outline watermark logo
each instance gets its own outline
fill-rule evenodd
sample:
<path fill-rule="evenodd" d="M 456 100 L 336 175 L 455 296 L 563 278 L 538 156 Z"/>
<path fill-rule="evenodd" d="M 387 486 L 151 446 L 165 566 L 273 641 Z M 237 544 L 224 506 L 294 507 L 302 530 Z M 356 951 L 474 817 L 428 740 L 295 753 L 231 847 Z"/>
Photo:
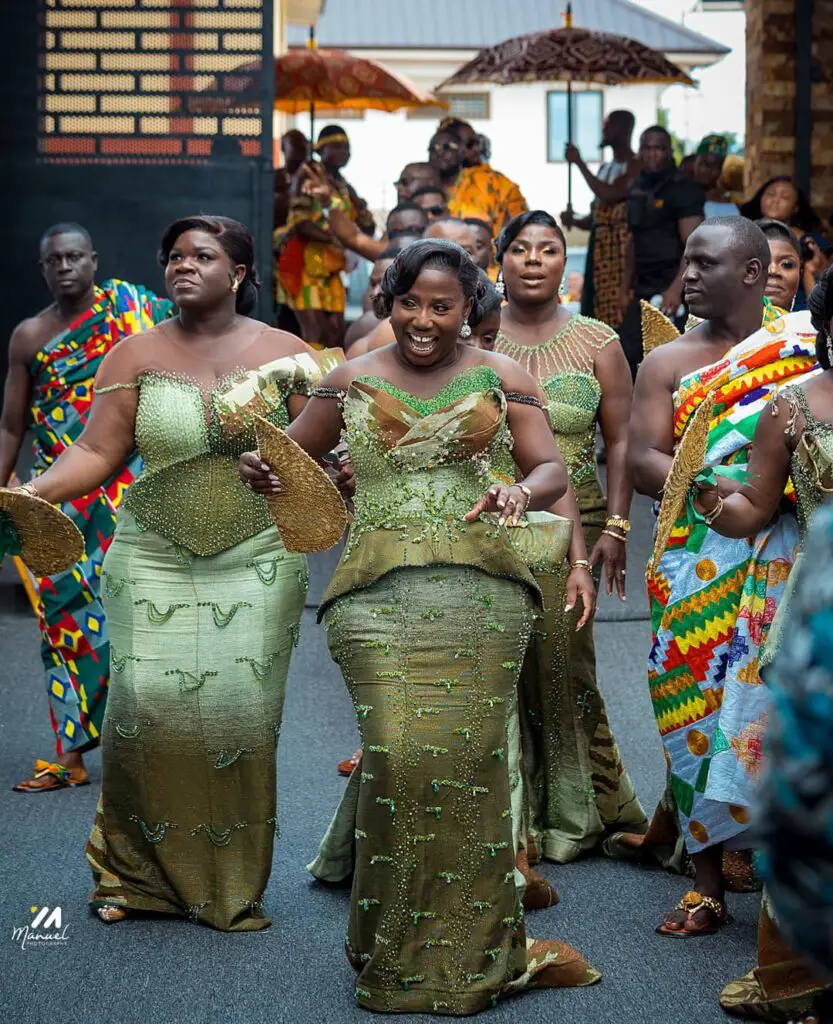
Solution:
<path fill-rule="evenodd" d="M 52 907 L 47 906 L 41 907 L 33 906 L 29 908 L 32 916 L 30 923 L 12 928 L 12 941 L 23 950 L 34 948 L 63 948 L 68 941 L 68 923 L 64 925 L 62 908 L 58 906 Z"/>

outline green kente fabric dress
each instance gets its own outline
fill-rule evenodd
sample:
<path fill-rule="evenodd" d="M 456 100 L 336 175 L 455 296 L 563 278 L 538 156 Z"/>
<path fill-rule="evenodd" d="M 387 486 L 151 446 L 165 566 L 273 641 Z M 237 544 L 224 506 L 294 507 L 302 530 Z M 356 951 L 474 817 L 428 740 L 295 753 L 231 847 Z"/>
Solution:
<path fill-rule="evenodd" d="M 511 450 L 504 391 L 492 368 L 478 367 L 459 374 L 431 400 L 420 400 L 377 378 L 359 377 L 341 397 L 346 439 L 356 474 L 355 518 L 343 556 L 321 606 L 331 653 L 342 671 L 355 707 L 364 752 L 350 800 L 341 807 L 342 821 L 354 821 L 355 866 L 347 940 L 347 955 L 357 971 L 356 999 L 361 1006 L 378 1011 L 466 1015 L 488 1007 L 501 995 L 527 986 L 585 985 L 600 976 L 565 944 L 527 940 L 516 876 L 508 749 L 520 671 L 538 597 L 537 584 L 502 527 L 485 519 L 466 524 L 463 518 L 493 480 L 493 464 Z"/>
<path fill-rule="evenodd" d="M 259 930 L 270 925 L 261 903 L 271 870 L 274 837 L 277 830 L 276 753 L 290 655 L 297 640 L 308 578 L 305 557 L 286 552 L 262 498 L 242 487 L 237 476 L 238 455 L 257 446 L 249 412 L 264 413 L 280 427 L 288 424 L 286 400 L 292 392 L 307 394 L 312 384 L 302 359 L 288 357 L 237 375 L 208 394 L 200 383 L 175 374 L 151 372 L 96 389 L 99 395 L 126 387 L 139 389 L 134 435 L 146 467 L 120 508 L 114 540 L 104 560 L 102 593 L 111 637 L 111 684 L 103 731 L 102 796 L 86 852 L 97 884 L 90 902 L 187 916 L 191 920 L 229 931 Z"/>
<path fill-rule="evenodd" d="M 631 832 L 645 831 L 647 821 L 612 734 L 596 677 L 596 662 L 592 623 L 575 632 L 580 606 L 568 615 L 564 614 L 567 562 L 558 573 L 534 570 L 543 598 L 543 612 L 534 628 L 520 680 L 523 755 L 529 782 L 529 838 L 542 856 L 555 862 L 568 862 L 600 844 L 608 832 L 625 828 Z M 619 339 L 615 331 L 599 321 L 575 315 L 553 339 L 538 345 L 515 344 L 500 332 L 494 349 L 516 360 L 538 380 L 549 401 L 548 412 L 557 443 L 564 458 L 579 505 L 587 550 L 591 551 L 601 535 L 607 516 L 607 505 L 599 477 L 595 453 L 597 419 L 602 391 L 593 369 L 597 353 Z"/>

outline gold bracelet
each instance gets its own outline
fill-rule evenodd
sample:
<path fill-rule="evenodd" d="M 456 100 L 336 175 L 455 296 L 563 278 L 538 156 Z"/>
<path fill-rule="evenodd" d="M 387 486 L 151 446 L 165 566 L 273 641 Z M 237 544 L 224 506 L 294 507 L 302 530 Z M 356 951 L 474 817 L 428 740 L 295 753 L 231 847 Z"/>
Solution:
<path fill-rule="evenodd" d="M 617 540 L 625 544 L 627 543 L 627 537 L 616 533 L 608 529 L 602 531 L 602 535 L 607 535 L 612 537 Z"/>
<path fill-rule="evenodd" d="M 625 534 L 629 533 L 631 529 L 631 525 L 628 519 L 617 515 L 610 515 L 606 521 L 606 526 L 621 529 Z"/>
<path fill-rule="evenodd" d="M 34 497 L 39 497 L 38 493 L 33 483 L 30 481 L 19 486 L 16 490 L 26 493 Z"/>
<path fill-rule="evenodd" d="M 702 517 L 704 522 L 707 526 L 711 526 L 716 519 L 721 515 L 724 507 L 724 501 L 723 497 L 718 495 L 718 499 L 714 508 L 709 512 L 703 513 Z"/>
<path fill-rule="evenodd" d="M 592 568 L 589 560 L 585 559 L 578 559 L 570 563 L 570 569 L 584 569 L 590 572 Z"/>

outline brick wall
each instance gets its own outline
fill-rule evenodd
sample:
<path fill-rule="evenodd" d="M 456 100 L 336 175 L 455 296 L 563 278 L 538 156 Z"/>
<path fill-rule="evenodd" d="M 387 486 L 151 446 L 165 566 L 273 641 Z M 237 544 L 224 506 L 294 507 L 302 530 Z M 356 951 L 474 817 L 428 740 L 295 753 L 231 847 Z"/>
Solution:
<path fill-rule="evenodd" d="M 795 113 L 796 91 L 795 26 L 796 9 L 801 0 L 753 0 L 747 4 L 747 73 L 746 192 L 749 196 L 766 180 L 775 175 L 793 175 L 795 160 Z M 833 165 L 833 0 L 815 0 L 813 24 L 813 54 L 822 80 L 812 86 L 812 203 L 825 221 L 833 212 L 833 175 L 830 170 Z"/>

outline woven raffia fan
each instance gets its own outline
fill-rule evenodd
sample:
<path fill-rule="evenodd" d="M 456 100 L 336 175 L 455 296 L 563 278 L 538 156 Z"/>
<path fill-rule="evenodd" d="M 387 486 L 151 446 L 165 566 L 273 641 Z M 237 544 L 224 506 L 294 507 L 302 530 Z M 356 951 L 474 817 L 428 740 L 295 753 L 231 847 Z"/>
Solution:
<path fill-rule="evenodd" d="M 675 524 L 684 509 L 691 484 L 704 467 L 708 446 L 709 430 L 715 403 L 715 393 L 709 393 L 694 413 L 675 454 L 664 486 L 653 551 L 647 569 L 649 574 L 656 571 L 669 541 Z"/>

